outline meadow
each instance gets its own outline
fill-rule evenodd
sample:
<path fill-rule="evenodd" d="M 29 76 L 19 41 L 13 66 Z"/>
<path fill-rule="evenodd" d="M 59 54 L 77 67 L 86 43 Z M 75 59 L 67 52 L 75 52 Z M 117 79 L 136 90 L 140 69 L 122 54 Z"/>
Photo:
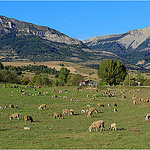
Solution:
<path fill-rule="evenodd" d="M 36 88 L 37 92 L 32 88 L 26 88 L 22 85 L 18 88 L 13 88 L 9 87 L 3 88 L 4 84 L 0 83 L 0 106 L 4 107 L 4 106 L 12 104 L 19 109 L 15 108 L 0 109 L 0 149 L 150 149 L 150 121 L 145 121 L 146 114 L 150 112 L 150 103 L 140 102 L 139 98 L 150 99 L 150 88 L 138 87 L 131 87 L 119 86 L 102 88 L 97 92 L 97 88 L 87 87 L 80 89 L 78 95 L 77 94 L 76 87 L 50 87 Z M 93 122 L 98 120 L 103 120 L 105 123 L 105 131 L 101 131 L 95 132 L 96 131 L 89 132 L 88 129 Z M 68 115 L 66 114 L 64 119 L 58 119 L 60 118 L 53 119 L 53 113 L 55 112 L 62 113 L 62 109 L 73 109 L 76 115 Z M 81 113 L 82 109 L 86 110 L 88 105 L 95 107 L 98 111 L 98 113 L 94 113 L 92 117 L 88 118 L 86 113 Z M 16 119 L 10 120 L 9 117 L 13 113 L 20 113 L 21 115 L 19 120 Z M 23 119 L 24 115 L 31 115 L 34 121 L 25 123 Z M 110 124 L 115 122 L 117 125 L 117 131 L 109 131 Z M 112 93 L 116 93 L 111 97 L 107 97 L 107 95 L 103 95 L 103 92 L 108 90 Z M 38 110 L 38 107 L 42 104 L 46 104 L 47 106 L 46 110 Z M 21 96 L 20 89 L 24 90 L 30 96 Z M 137 94 L 136 105 L 133 104 L 132 95 Z M 118 112 L 114 112 L 113 102 L 117 103 L 117 108 Z M 48 95 L 38 95 L 39 90 L 41 92 L 48 92 Z M 102 103 L 106 107 L 97 107 L 97 103 Z M 90 100 L 95 93 L 97 96 L 94 101 Z M 24 130 L 24 127 L 30 127 L 30 130 Z M 56 98 L 52 97 L 55 93 L 59 97 Z M 64 91 L 63 93 L 59 93 L 60 89 Z M 127 98 L 123 98 L 123 93 Z M 90 97 L 86 97 L 88 93 Z M 73 101 L 69 100 L 73 97 Z M 107 106 L 111 103 L 111 107 Z"/>

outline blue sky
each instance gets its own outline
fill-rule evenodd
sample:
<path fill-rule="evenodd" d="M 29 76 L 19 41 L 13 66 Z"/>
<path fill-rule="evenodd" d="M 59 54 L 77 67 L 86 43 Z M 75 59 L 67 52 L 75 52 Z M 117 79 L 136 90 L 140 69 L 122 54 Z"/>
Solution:
<path fill-rule="evenodd" d="M 94 36 L 99 36 L 111 34 L 115 34 L 124 33 L 130 30 L 137 29 L 141 29 L 150 26 L 150 1 L 0 1 L 0 14 L 9 18 L 13 18 L 18 20 L 23 21 L 29 22 L 34 24 L 46 26 L 57 30 L 71 37 L 81 40 L 90 38 Z"/>

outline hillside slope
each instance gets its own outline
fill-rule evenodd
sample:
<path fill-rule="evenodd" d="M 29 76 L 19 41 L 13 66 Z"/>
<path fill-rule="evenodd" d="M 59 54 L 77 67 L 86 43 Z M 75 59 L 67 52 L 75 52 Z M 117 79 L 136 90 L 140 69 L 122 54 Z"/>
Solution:
<path fill-rule="evenodd" d="M 150 27 L 148 27 L 143 29 L 133 30 L 129 31 L 123 34 L 110 35 L 102 36 L 96 36 L 86 40 L 83 40 L 84 45 L 85 44 L 91 48 L 98 51 L 104 51 L 111 52 L 135 65 L 138 64 L 147 66 L 147 65 L 150 61 Z M 140 63 L 141 62 L 143 63 Z"/>

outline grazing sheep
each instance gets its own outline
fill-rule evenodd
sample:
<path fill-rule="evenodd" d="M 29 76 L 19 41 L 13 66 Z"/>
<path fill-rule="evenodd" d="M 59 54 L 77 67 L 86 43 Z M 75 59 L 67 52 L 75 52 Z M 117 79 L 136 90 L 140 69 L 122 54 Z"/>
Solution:
<path fill-rule="evenodd" d="M 118 110 L 116 109 L 114 109 L 114 112 L 118 112 Z"/>
<path fill-rule="evenodd" d="M 63 119 L 64 119 L 64 115 L 63 117 L 61 113 L 58 113 L 54 112 L 54 114 L 53 119 L 58 118 L 56 117 Z"/>
<path fill-rule="evenodd" d="M 85 113 L 86 111 L 85 110 L 81 110 L 81 113 Z"/>
<path fill-rule="evenodd" d="M 145 121 L 149 120 L 150 115 L 149 117 L 149 115 L 146 115 Z"/>
<path fill-rule="evenodd" d="M 99 103 L 98 102 L 97 107 L 104 107 L 104 105 Z"/>
<path fill-rule="evenodd" d="M 111 104 L 108 104 L 108 107 L 111 107 Z"/>
<path fill-rule="evenodd" d="M 46 104 L 43 104 L 39 106 L 38 109 L 39 110 L 47 109 L 46 108 Z"/>
<path fill-rule="evenodd" d="M 89 127 L 89 131 L 90 133 L 92 129 L 95 128 L 96 128 L 96 132 L 97 132 L 97 128 L 100 128 L 101 126 L 101 130 L 99 131 L 104 131 L 104 121 L 102 120 L 97 121 L 93 122 L 91 126 Z"/>
<path fill-rule="evenodd" d="M 98 110 L 95 108 L 91 107 L 90 109 L 89 107 L 89 111 L 93 112 L 98 113 Z"/>
<path fill-rule="evenodd" d="M 12 114 L 11 114 L 9 118 L 11 121 L 13 118 L 17 118 L 19 121 L 19 118 L 20 114 L 16 113 Z"/>
<path fill-rule="evenodd" d="M 21 96 L 25 95 L 29 95 L 25 92 L 24 91 L 21 95 Z"/>
<path fill-rule="evenodd" d="M 136 101 L 134 99 L 133 104 L 136 104 Z"/>
<path fill-rule="evenodd" d="M 109 129 L 110 131 L 115 130 L 116 132 L 116 123 L 115 123 L 111 124 L 111 125 Z"/>
<path fill-rule="evenodd" d="M 70 100 L 72 103 L 73 99 L 73 98 L 71 98 Z"/>
<path fill-rule="evenodd" d="M 57 95 L 55 93 L 53 97 L 57 98 Z"/>
<path fill-rule="evenodd" d="M 38 95 L 41 95 L 41 92 L 38 92 Z"/>
<path fill-rule="evenodd" d="M 25 124 L 28 120 L 29 121 L 33 122 L 33 118 L 30 116 L 26 116 L 28 115 L 24 116 Z"/>
<path fill-rule="evenodd" d="M 114 101 L 113 106 L 116 107 L 117 107 L 117 105 Z"/>
<path fill-rule="evenodd" d="M 90 111 L 88 111 L 88 113 L 87 117 L 92 117 L 92 114 L 94 114 Z"/>
<path fill-rule="evenodd" d="M 91 98 L 90 101 L 94 101 L 95 99 L 96 98 Z"/>
<path fill-rule="evenodd" d="M 30 130 L 32 128 L 28 127 L 24 127 L 24 130 Z"/>
<path fill-rule="evenodd" d="M 14 108 L 14 105 L 10 104 L 9 103 L 9 108 Z"/>
<path fill-rule="evenodd" d="M 74 115 L 74 111 L 72 109 L 68 110 L 69 109 L 64 109 L 62 114 L 64 115 L 67 114 Z"/>
<path fill-rule="evenodd" d="M 90 108 L 90 105 L 85 106 L 89 108 Z"/>

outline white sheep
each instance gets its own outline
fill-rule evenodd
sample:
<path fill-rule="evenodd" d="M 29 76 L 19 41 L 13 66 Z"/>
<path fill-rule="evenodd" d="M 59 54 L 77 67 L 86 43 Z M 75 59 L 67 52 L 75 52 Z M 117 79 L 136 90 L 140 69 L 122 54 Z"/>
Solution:
<path fill-rule="evenodd" d="M 85 113 L 85 110 L 81 110 L 81 113 Z"/>
<path fill-rule="evenodd" d="M 115 130 L 116 132 L 116 123 L 111 124 L 111 127 L 109 129 L 110 131 Z"/>
<path fill-rule="evenodd" d="M 149 120 L 149 115 L 146 115 L 145 121 Z"/>
<path fill-rule="evenodd" d="M 89 128 L 89 132 L 91 132 L 92 128 L 96 128 L 96 132 L 97 132 L 97 128 L 100 128 L 101 126 L 101 130 L 99 131 L 104 131 L 104 121 L 102 120 L 97 121 L 93 122 L 91 126 Z"/>

